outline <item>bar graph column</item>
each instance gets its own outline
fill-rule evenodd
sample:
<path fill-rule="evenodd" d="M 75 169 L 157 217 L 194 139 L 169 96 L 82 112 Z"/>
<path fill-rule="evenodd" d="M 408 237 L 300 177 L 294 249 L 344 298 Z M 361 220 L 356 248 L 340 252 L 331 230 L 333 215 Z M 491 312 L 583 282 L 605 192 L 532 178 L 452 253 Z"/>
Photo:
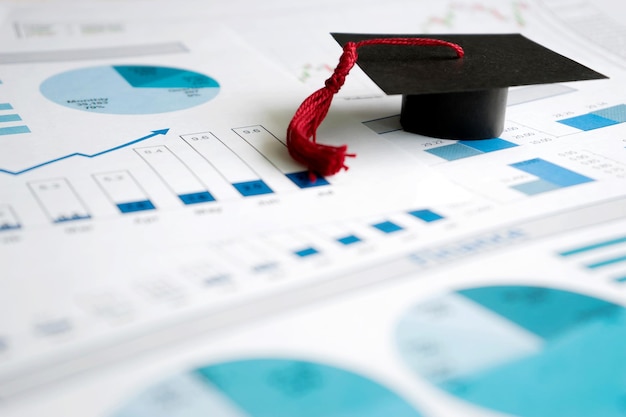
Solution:
<path fill-rule="evenodd" d="M 21 225 L 16 215 L 12 209 L 10 205 L 0 205 L 0 232 L 5 231 L 20 229 Z"/>
<path fill-rule="evenodd" d="M 108 173 L 94 174 L 93 176 L 110 200 L 115 204 L 122 214 L 156 209 L 154 205 L 150 200 L 145 192 L 128 171 L 117 171 Z"/>
<path fill-rule="evenodd" d="M 91 218 L 89 211 L 65 177 L 60 179 L 55 179 L 29 182 L 28 185 L 38 202 L 54 223 L 61 223 L 71 221 L 82 220 Z"/>
<path fill-rule="evenodd" d="M 242 196 L 246 197 L 258 195 L 270 194 L 274 192 L 246 162 L 242 159 L 217 137 L 209 132 L 180 136 L 189 145 L 211 165 L 215 168 L 218 173 L 239 192 Z"/>
<path fill-rule="evenodd" d="M 263 156 L 277 169 L 300 188 L 307 188 L 319 186 L 329 185 L 328 181 L 320 175 L 312 182 L 308 171 L 306 170 L 289 156 L 285 144 L 260 125 L 237 128 L 232 130 Z"/>
<path fill-rule="evenodd" d="M 134 149 L 150 166 L 186 206 L 187 205 L 216 201 L 213 196 L 190 169 L 164 145 L 157 146 L 138 148 Z"/>
<path fill-rule="evenodd" d="M 510 166 L 524 172 L 538 177 L 537 180 L 515 185 L 510 187 L 529 196 L 530 196 L 558 189 L 577 185 L 594 181 L 593 179 L 547 161 L 540 158 L 528 160 L 512 164 Z"/>

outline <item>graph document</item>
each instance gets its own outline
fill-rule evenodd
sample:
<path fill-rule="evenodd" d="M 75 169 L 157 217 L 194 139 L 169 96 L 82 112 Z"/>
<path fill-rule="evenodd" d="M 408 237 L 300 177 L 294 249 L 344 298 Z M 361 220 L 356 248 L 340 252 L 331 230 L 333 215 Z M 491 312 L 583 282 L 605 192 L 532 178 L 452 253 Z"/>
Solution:
<path fill-rule="evenodd" d="M 9 417 L 61 416 L 132 417 L 348 417 L 445 417 L 626 416 L 626 148 L 626 48 L 626 6 L 616 1 L 519 0 L 391 1 L 355 0 L 306 2 L 165 0 L 7 1 L 0 1 L 0 413 Z M 315 136 L 320 143 L 349 146 L 348 169 L 331 176 L 313 176 L 287 153 L 286 129 L 297 107 L 331 75 L 342 51 L 330 32 L 394 34 L 519 33 L 608 77 L 598 80 L 509 88 L 503 134 L 484 140 L 447 140 L 407 133 L 400 128 L 400 96 L 387 96 L 355 66 Z"/>

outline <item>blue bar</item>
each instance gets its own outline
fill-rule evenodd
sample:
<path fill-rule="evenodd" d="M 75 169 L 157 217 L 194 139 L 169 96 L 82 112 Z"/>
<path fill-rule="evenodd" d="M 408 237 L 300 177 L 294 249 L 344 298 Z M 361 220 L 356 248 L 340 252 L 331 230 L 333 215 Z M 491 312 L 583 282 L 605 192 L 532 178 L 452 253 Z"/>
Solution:
<path fill-rule="evenodd" d="M 403 230 L 403 228 L 399 225 L 390 221 L 380 222 L 382 223 L 373 224 L 372 226 L 381 231 L 387 234 L 397 232 Z"/>
<path fill-rule="evenodd" d="M 617 122 L 595 114 L 589 113 L 571 118 L 560 120 L 558 122 L 584 131 L 588 131 L 609 126 L 614 125 L 619 123 Z"/>
<path fill-rule="evenodd" d="M 300 257 L 306 257 L 320 253 L 316 249 L 312 247 L 308 247 L 294 252 L 294 254 Z"/>
<path fill-rule="evenodd" d="M 22 120 L 20 116 L 17 114 L 9 114 L 7 115 L 0 115 L 0 123 L 5 122 L 9 122 L 20 121 Z"/>
<path fill-rule="evenodd" d="M 623 243 L 626 243 L 626 236 L 618 238 L 587 245 L 558 253 L 560 256 L 565 257 L 574 255 L 590 251 L 607 247 Z"/>
<path fill-rule="evenodd" d="M 354 235 L 349 235 L 337 239 L 338 242 L 344 245 L 350 245 L 356 243 L 361 242 L 360 238 Z"/>
<path fill-rule="evenodd" d="M 617 282 L 622 283 L 626 282 L 626 276 L 622 276 L 624 277 L 619 277 L 614 280 Z"/>
<path fill-rule="evenodd" d="M 244 182 L 236 183 L 232 184 L 237 190 L 240 194 L 246 197 L 251 196 L 267 194 L 273 193 L 273 190 L 266 184 L 261 180 L 255 180 L 253 181 Z"/>
<path fill-rule="evenodd" d="M 619 104 L 621 105 L 614 106 L 596 111 L 590 113 L 619 123 L 626 122 L 626 104 Z"/>
<path fill-rule="evenodd" d="M 585 265 L 587 269 L 595 269 L 623 262 L 626 262 L 626 255 L 622 255 L 617 257 L 595 262 Z"/>
<path fill-rule="evenodd" d="M 309 171 L 303 171 L 287 174 L 285 175 L 300 188 L 309 188 L 313 187 L 329 185 L 329 182 L 323 177 L 317 174 L 315 181 L 311 181 L 309 175 Z"/>
<path fill-rule="evenodd" d="M 139 201 L 126 203 L 116 204 L 121 213 L 130 213 L 134 212 L 150 210 L 154 210 L 156 208 L 150 200 L 142 200 L 144 201 Z"/>
<path fill-rule="evenodd" d="M 518 145 L 514 143 L 498 138 L 491 138 L 493 139 L 475 140 L 463 140 L 458 142 L 464 145 L 468 146 L 478 151 L 486 153 L 491 152 L 497 151 L 514 147 L 517 147 Z"/>
<path fill-rule="evenodd" d="M 7 103 L 0 103 L 0 110 L 12 110 L 13 108 L 11 104 Z"/>
<path fill-rule="evenodd" d="M 80 215 L 76 214 L 69 217 L 58 217 L 60 218 L 53 219 L 53 223 L 60 223 L 72 221 L 89 219 L 92 217 L 89 215 Z"/>
<path fill-rule="evenodd" d="M 432 222 L 444 219 L 444 217 L 430 210 L 425 209 L 423 210 L 417 210 L 411 211 L 407 214 L 409 214 L 422 220 L 426 222 Z"/>
<path fill-rule="evenodd" d="M 186 205 L 202 203 L 215 201 L 215 198 L 207 191 L 201 191 L 203 192 L 192 193 L 180 195 L 178 196 L 182 202 Z"/>
<path fill-rule="evenodd" d="M 0 128 L 0 135 L 10 135 L 14 134 L 31 133 L 30 129 L 26 126 L 14 126 L 12 127 L 8 127 Z"/>
<path fill-rule="evenodd" d="M 5 231 L 12 230 L 16 230 L 21 228 L 21 225 L 19 224 L 12 224 L 6 223 L 0 225 L 0 232 Z"/>
<path fill-rule="evenodd" d="M 567 187 L 594 181 L 595 180 L 539 158 L 529 160 L 509 165 L 512 167 L 536 176 L 544 180 L 561 187 Z"/>
<path fill-rule="evenodd" d="M 434 155 L 449 161 L 457 160 L 482 154 L 483 152 L 477 150 L 459 143 L 454 143 L 456 144 L 447 145 L 435 148 L 427 149 L 426 152 Z"/>
<path fill-rule="evenodd" d="M 543 180 L 536 180 L 530 182 L 514 185 L 509 188 L 511 188 L 527 195 L 531 196 L 555 190 L 561 188 L 557 185 L 547 181 Z"/>

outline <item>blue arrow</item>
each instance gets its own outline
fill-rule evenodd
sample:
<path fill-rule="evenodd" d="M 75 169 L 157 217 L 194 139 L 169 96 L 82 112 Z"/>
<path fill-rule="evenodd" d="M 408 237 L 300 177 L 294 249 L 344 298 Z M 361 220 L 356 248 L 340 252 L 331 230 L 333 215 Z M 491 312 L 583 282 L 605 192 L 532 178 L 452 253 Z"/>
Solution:
<path fill-rule="evenodd" d="M 169 132 L 169 128 L 167 129 L 155 130 L 150 134 L 146 136 L 142 137 L 112 148 L 93 154 L 74 153 L 70 154 L 51 160 L 47 161 L 31 167 L 18 171 L 11 171 L 3 169 L 0 169 L 0 172 L 13 175 L 18 175 L 56 162 L 70 158 L 75 156 L 79 156 L 88 158 L 92 158 L 117 150 L 137 143 L 148 139 L 153 137 L 157 135 L 165 135 Z"/>

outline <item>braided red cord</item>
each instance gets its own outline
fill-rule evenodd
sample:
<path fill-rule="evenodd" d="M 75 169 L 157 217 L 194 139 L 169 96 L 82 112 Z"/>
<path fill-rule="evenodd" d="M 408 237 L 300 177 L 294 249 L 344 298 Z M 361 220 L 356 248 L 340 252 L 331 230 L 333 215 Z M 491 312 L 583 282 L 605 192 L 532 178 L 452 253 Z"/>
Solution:
<path fill-rule="evenodd" d="M 463 57 L 464 53 L 462 47 L 456 44 L 438 39 L 420 38 L 376 38 L 357 42 L 349 42 L 345 44 L 338 64 L 330 78 L 325 81 L 325 86 L 315 92 L 305 99 L 295 113 L 287 129 L 287 145 L 289 153 L 295 160 L 307 166 L 314 179 L 314 172 L 324 176 L 336 174 L 342 169 L 349 169 L 345 164 L 345 157 L 354 157 L 357 155 L 347 153 L 347 145 L 333 146 L 316 143 L 316 130 L 327 115 L 333 97 L 343 85 L 346 77 L 358 59 L 357 49 L 362 46 L 373 45 L 439 46 L 446 46 L 455 50 L 458 58 Z"/>

